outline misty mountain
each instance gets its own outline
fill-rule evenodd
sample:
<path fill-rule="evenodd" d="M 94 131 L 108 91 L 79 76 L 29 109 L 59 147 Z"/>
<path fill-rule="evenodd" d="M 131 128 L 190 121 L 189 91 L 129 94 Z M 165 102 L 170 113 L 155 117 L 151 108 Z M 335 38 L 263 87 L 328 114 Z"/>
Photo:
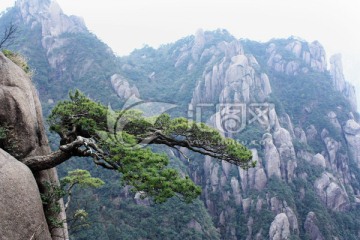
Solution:
<path fill-rule="evenodd" d="M 69 215 L 79 208 L 84 208 L 89 214 L 90 226 L 79 231 L 70 231 L 72 239 L 307 239 L 315 240 L 328 239 L 360 239 L 360 128 L 355 89 L 345 79 L 340 55 L 328 57 L 320 42 L 307 42 L 298 38 L 276 39 L 263 43 L 245 39 L 237 39 L 225 30 L 205 31 L 199 30 L 196 34 L 162 46 L 157 49 L 146 47 L 133 51 L 129 56 L 116 57 L 109 47 L 88 31 L 81 18 L 65 15 L 56 2 L 48 0 L 18 0 L 15 6 L 1 16 L 0 32 L 11 22 L 15 22 L 20 30 L 17 42 L 10 48 L 25 56 L 34 72 L 33 81 L 38 91 L 45 116 L 58 101 L 66 98 L 70 90 L 79 89 L 93 99 L 118 109 L 132 95 L 149 102 L 171 103 L 178 106 L 168 112 L 174 117 L 180 116 L 203 121 L 247 146 L 252 152 L 257 165 L 247 171 L 224 162 L 185 151 L 191 162 L 177 151 L 166 151 L 175 167 L 191 176 L 194 182 L 201 186 L 203 191 L 200 199 L 188 205 L 174 198 L 161 205 L 154 205 L 150 199 L 142 199 L 126 187 L 122 188 L 117 179 L 105 170 L 96 168 L 82 161 L 75 160 L 65 163 L 58 169 L 61 175 L 74 168 L 84 168 L 106 181 L 106 186 L 95 190 L 76 189 Z M 156 151 L 165 152 L 160 146 Z"/>

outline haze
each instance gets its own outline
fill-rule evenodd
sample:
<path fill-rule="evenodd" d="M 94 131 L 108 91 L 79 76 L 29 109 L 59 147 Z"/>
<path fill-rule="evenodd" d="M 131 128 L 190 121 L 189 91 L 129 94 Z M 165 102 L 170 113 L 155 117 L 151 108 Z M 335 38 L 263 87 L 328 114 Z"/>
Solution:
<path fill-rule="evenodd" d="M 200 0 L 193 1 L 187 0 L 104 0 L 100 1 L 72 0 L 57 0 L 65 13 L 83 17 L 89 29 L 113 49 L 120 56 L 129 54 L 134 48 L 140 48 L 145 44 L 155 47 L 165 44 L 194 33 L 197 29 L 212 30 L 219 28 L 225 28 L 237 38 L 245 38 L 265 42 L 272 38 L 287 38 L 291 36 L 298 36 L 308 41 L 319 40 L 326 49 L 328 59 L 333 53 L 342 53 L 344 70 L 346 79 L 356 85 L 358 96 L 358 106 L 360 106 L 360 35 L 358 30 L 360 26 L 360 1 L 354 0 L 341 1 L 335 0 L 319 0 L 315 1 L 305 0 L 300 1 L 296 0 Z M 0 10 L 13 5 L 15 0 L 0 0 Z"/>

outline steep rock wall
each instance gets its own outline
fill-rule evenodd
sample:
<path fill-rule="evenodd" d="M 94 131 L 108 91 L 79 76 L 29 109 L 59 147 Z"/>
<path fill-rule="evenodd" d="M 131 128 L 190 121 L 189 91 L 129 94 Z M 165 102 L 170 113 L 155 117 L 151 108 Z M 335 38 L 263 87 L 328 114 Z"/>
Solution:
<path fill-rule="evenodd" d="M 31 156 L 38 156 L 50 153 L 48 142 L 43 123 L 41 107 L 36 91 L 32 84 L 30 79 L 23 70 L 0 53 L 0 123 L 3 128 L 7 130 L 7 135 L 5 140 L 1 142 L 1 148 L 19 160 Z M 40 192 L 46 191 L 45 182 L 58 183 L 57 173 L 55 169 L 51 169 L 34 173 L 38 186 L 32 186 L 32 189 L 38 188 L 37 198 Z M 66 229 L 56 228 L 52 230 L 52 236 L 59 236 L 52 239 L 61 239 L 68 238 Z M 6 200 L 7 206 L 13 208 L 13 199 L 10 198 Z M 64 212 L 56 216 L 61 219 L 66 219 Z M 44 216 L 43 209 L 38 209 L 38 216 Z M 24 215 L 30 214 L 26 209 L 21 209 Z M 49 235 L 47 227 L 44 230 L 45 237 Z M 41 205 L 41 201 L 33 203 L 37 206 Z M 29 195 L 29 198 L 36 199 L 36 196 Z M 34 222 L 41 221 L 43 219 L 34 219 Z M 26 229 L 25 227 L 24 231 L 33 231 L 33 229 Z M 19 192 L 19 199 L 21 199 L 21 192 Z M 6 186 L 7 182 L 0 183 Z M 31 215 L 26 219 L 31 220 Z M 32 222 L 27 224 L 32 227 Z M 25 198 L 23 202 L 29 202 Z M 11 222 L 11 218 L 6 221 Z M 16 226 L 16 221 L 12 223 Z M 31 208 L 32 204 L 27 207 Z"/>

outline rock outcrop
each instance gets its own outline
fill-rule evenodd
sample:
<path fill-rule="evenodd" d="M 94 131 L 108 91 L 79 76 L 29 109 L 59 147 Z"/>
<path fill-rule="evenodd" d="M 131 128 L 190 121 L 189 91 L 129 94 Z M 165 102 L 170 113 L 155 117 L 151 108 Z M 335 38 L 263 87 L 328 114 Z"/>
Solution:
<path fill-rule="evenodd" d="M 19 8 L 21 16 L 27 24 L 31 24 L 33 29 L 40 23 L 42 31 L 42 36 L 46 42 L 46 38 L 58 36 L 63 33 L 67 32 L 71 33 L 78 32 L 82 32 L 86 30 L 85 24 L 82 18 L 72 16 L 70 17 L 64 14 L 62 10 L 56 1 L 50 0 L 17 0 L 15 6 Z M 47 44 L 44 41 L 43 44 Z"/>
<path fill-rule="evenodd" d="M 7 135 L 5 140 L 0 142 L 0 147 L 15 157 L 20 161 L 24 158 L 32 156 L 39 156 L 49 154 L 50 150 L 42 119 L 42 111 L 38 97 L 30 79 L 23 70 L 0 53 L 0 121 L 1 127 L 7 130 Z M 58 183 L 57 173 L 55 169 L 50 169 L 43 171 L 34 173 L 39 188 L 32 186 L 32 193 L 37 189 L 41 192 L 46 191 L 45 182 Z M 24 208 L 17 212 L 25 218 L 24 219 L 32 222 L 23 222 L 24 226 L 33 226 L 33 222 L 40 223 L 43 219 L 35 219 L 36 216 L 43 216 L 45 212 L 40 212 L 33 216 L 25 217 L 32 212 Z M 19 201 L 29 202 L 29 200 L 23 197 L 28 197 L 32 200 L 39 200 L 32 203 L 36 206 L 41 205 L 41 200 L 38 198 L 39 192 L 34 195 L 25 196 L 22 192 L 14 192 L 13 196 L 19 195 Z M 58 239 L 57 236 L 61 239 L 68 237 L 66 227 L 64 229 L 56 228 L 52 230 L 53 239 Z M 66 219 L 65 213 L 61 211 L 61 215 L 54 216 L 61 219 Z M 49 235 L 47 228 L 43 228 L 45 237 Z M 1 219 L 6 222 L 11 223 L 13 219 Z M 1 186 L 12 185 L 1 181 Z M 33 233 L 33 229 L 25 229 L 22 231 L 28 231 Z M 9 239 L 16 239 L 16 235 Z M 28 209 L 34 206 L 29 204 Z M 13 222 L 14 226 L 18 223 Z M 7 204 L 12 204 L 8 201 Z M 6 217 L 11 217 L 7 214 Z"/>
<path fill-rule="evenodd" d="M 51 238 L 47 223 L 45 217 L 41 200 L 38 187 L 32 173 L 29 168 L 1 149 L 0 150 L 0 220 L 0 238 L 3 240 L 18 240 L 29 239 L 50 240 Z"/>
<path fill-rule="evenodd" d="M 192 104 L 217 102 L 224 103 L 237 103 L 262 102 L 268 97 L 272 90 L 270 84 L 268 76 L 264 73 L 258 72 L 254 69 L 259 69 L 259 65 L 256 60 L 252 55 L 244 55 L 241 45 L 237 42 L 233 42 L 225 45 L 225 54 L 230 52 L 235 55 L 225 55 L 222 61 L 206 71 L 203 74 L 204 81 L 199 82 L 193 94 Z M 256 90 L 257 94 L 253 94 Z"/>
<path fill-rule="evenodd" d="M 355 121 L 354 119 L 349 119 L 346 123 L 343 129 L 347 143 L 349 146 L 349 151 L 352 156 L 353 159 L 356 163 L 359 168 L 360 168 L 360 124 Z"/>
<path fill-rule="evenodd" d="M 332 77 L 333 83 L 334 88 L 338 91 L 344 95 L 344 96 L 350 103 L 353 111 L 357 111 L 357 100 L 355 91 L 355 87 L 353 85 L 346 81 L 343 73 L 342 58 L 341 54 L 336 54 L 330 57 L 330 73 Z"/>
<path fill-rule="evenodd" d="M 41 57 L 41 66 L 36 66 L 38 74 L 34 76 L 35 81 L 41 81 L 41 86 L 39 89 L 41 100 L 53 102 L 66 98 L 70 89 L 76 88 L 83 91 L 84 86 L 83 82 L 91 80 L 94 85 L 90 84 L 94 91 L 88 94 L 94 97 L 99 93 L 98 89 L 99 87 L 109 95 L 113 93 L 110 81 L 108 81 L 109 75 L 114 74 L 113 70 L 115 57 L 110 48 L 96 39 L 88 30 L 83 20 L 79 17 L 66 15 L 55 0 L 17 0 L 14 9 L 16 16 L 12 21 L 20 28 L 24 29 L 26 37 L 32 40 L 30 46 L 24 39 L 19 40 L 19 46 L 17 51 L 22 53 L 32 58 Z M 96 77 L 94 73 L 105 72 L 101 77 Z M 100 61 L 96 61 L 96 59 L 104 59 Z M 105 65 L 107 70 L 103 70 Z"/>
<path fill-rule="evenodd" d="M 111 78 L 111 83 L 115 91 L 120 98 L 125 100 L 131 97 L 132 96 L 134 96 L 138 98 L 140 97 L 139 91 L 136 86 L 130 86 L 129 82 L 122 76 L 118 74 L 114 74 Z"/>
<path fill-rule="evenodd" d="M 270 134 L 266 134 L 264 137 L 265 147 L 264 153 L 265 153 L 266 168 L 267 176 L 270 177 L 275 176 L 280 178 L 281 176 L 281 172 L 280 165 L 281 167 L 280 155 L 273 142 L 272 136 Z"/>
<path fill-rule="evenodd" d="M 19 159 L 29 156 L 48 154 L 49 149 L 48 143 L 43 125 L 42 114 L 40 103 L 38 99 L 36 91 L 27 75 L 16 65 L 1 53 L 0 54 L 0 126 L 9 130 L 10 137 L 8 141 L 3 142 L 2 148 L 9 152 L 10 154 Z"/>
<path fill-rule="evenodd" d="M 321 177 L 316 180 L 314 184 L 314 185 L 316 192 L 321 199 L 327 207 L 335 211 L 344 211 L 348 205 L 349 203 L 349 199 L 347 194 L 343 186 L 342 187 L 340 183 L 335 182 L 336 178 L 331 174 L 326 172 L 324 172 Z"/>
<path fill-rule="evenodd" d="M 304 229 L 299 228 L 299 213 L 290 208 L 285 202 L 276 197 L 258 195 L 256 198 L 253 193 L 267 188 L 272 181 L 281 180 L 284 184 L 299 180 L 308 182 L 316 173 L 321 175 L 312 183 L 314 191 L 328 211 L 346 211 L 351 204 L 350 197 L 354 192 L 357 196 L 360 191 L 348 185 L 354 179 L 349 166 L 350 159 L 354 159 L 360 168 L 360 126 L 353 115 L 349 121 L 343 121 L 348 113 L 340 107 L 329 108 L 324 116 L 329 126 L 319 124 L 318 120 L 307 123 L 308 119 L 319 113 L 316 105 L 317 101 L 313 100 L 303 109 L 304 113 L 286 112 L 276 108 L 279 104 L 268 105 L 267 111 L 255 111 L 251 108 L 253 103 L 261 104 L 272 99 L 272 95 L 276 96 L 277 92 L 272 90 L 272 83 L 279 84 L 282 74 L 286 75 L 312 78 L 312 74 L 327 77 L 327 60 L 323 46 L 317 41 L 309 43 L 297 38 L 291 38 L 284 40 L 272 40 L 266 44 L 256 44 L 246 41 L 228 40 L 214 43 L 209 32 L 198 31 L 195 36 L 172 52 L 175 68 L 184 68 L 189 74 L 203 65 L 202 77 L 196 84 L 191 101 L 192 111 L 198 106 L 217 106 L 218 110 L 209 118 L 207 123 L 217 128 L 226 136 L 241 139 L 243 129 L 245 135 L 257 134 L 256 129 L 262 132 L 262 139 L 245 143 L 252 147 L 254 159 L 257 163 L 255 167 L 247 170 L 239 168 L 236 175 L 233 167 L 218 163 L 207 157 L 204 163 L 205 187 L 204 194 L 206 205 L 211 213 L 218 219 L 221 230 L 227 237 L 226 223 L 235 218 L 235 210 L 228 207 L 217 209 L 217 204 L 211 196 L 218 193 L 223 204 L 241 207 L 245 215 L 248 232 L 247 239 L 252 239 L 263 236 L 263 231 L 269 231 L 270 239 L 286 239 L 292 235 L 299 235 Z M 339 56 L 331 57 L 331 72 L 334 89 L 342 93 L 351 103 L 351 109 L 356 109 L 354 89 L 345 81 Z M 258 213 L 265 209 L 270 209 L 276 217 L 269 230 L 261 229 L 255 234 L 254 230 L 255 216 L 250 214 L 254 210 Z M 227 126 L 218 120 L 235 113 L 235 104 L 242 107 L 239 111 L 239 122 L 243 123 L 237 132 L 228 131 Z M 317 233 L 313 218 L 310 213 L 306 222 L 306 233 L 313 239 L 322 239 L 322 235 Z M 304 200 L 313 192 L 307 192 L 307 188 L 300 188 L 299 197 L 295 202 Z M 257 55 L 264 54 L 257 59 L 251 54 L 255 47 Z M 263 66 L 271 69 L 266 73 L 261 71 Z M 294 80 L 284 76 L 289 82 Z M 346 147 L 343 137 L 348 141 Z M 297 114 L 302 119 L 295 119 Z M 259 117 L 254 120 L 248 117 Z M 297 101 L 291 97 L 289 101 Z"/>
<path fill-rule="evenodd" d="M 290 42 L 285 47 L 278 46 L 273 42 L 269 44 L 266 51 L 268 55 L 267 65 L 273 69 L 278 72 L 284 73 L 288 75 L 296 75 L 302 73 L 306 73 L 311 70 L 318 72 L 325 72 L 327 69 L 327 63 L 325 51 L 323 47 L 319 42 L 315 41 L 311 43 L 303 42 L 302 40 L 294 39 L 289 39 Z"/>
<path fill-rule="evenodd" d="M 288 218 L 285 213 L 281 213 L 277 215 L 274 220 L 271 224 L 269 232 L 269 239 L 272 240 L 286 240 L 290 238 L 290 224 Z"/>
<path fill-rule="evenodd" d="M 83 19 L 75 16 L 66 16 L 56 1 L 52 0 L 17 0 L 15 6 L 19 9 L 20 15 L 25 24 L 30 25 L 32 29 L 41 28 L 41 42 L 43 47 L 46 51 L 50 65 L 55 68 L 55 67 L 59 66 L 59 61 L 58 54 L 54 54 L 55 50 L 67 44 L 67 42 L 58 38 L 62 33 L 83 33 L 87 31 L 85 24 Z"/>
<path fill-rule="evenodd" d="M 239 173 L 241 180 L 241 184 L 243 191 L 246 191 L 250 189 L 255 189 L 259 191 L 261 191 L 266 186 L 267 182 L 267 176 L 265 172 L 264 168 L 262 165 L 262 161 L 259 157 L 258 155 L 258 151 L 255 149 L 251 149 L 253 157 L 253 161 L 257 161 L 255 162 L 257 163 L 255 167 L 248 170 L 245 170 L 241 168 L 239 168 Z"/>

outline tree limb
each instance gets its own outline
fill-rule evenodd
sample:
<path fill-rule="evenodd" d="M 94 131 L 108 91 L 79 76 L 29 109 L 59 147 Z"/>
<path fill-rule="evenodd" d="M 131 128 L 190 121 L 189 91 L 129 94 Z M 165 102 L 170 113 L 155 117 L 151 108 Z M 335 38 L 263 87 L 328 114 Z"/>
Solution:
<path fill-rule="evenodd" d="M 100 148 L 97 147 L 95 143 L 92 139 L 85 138 L 78 136 L 76 140 L 68 144 L 60 146 L 59 150 L 53 152 L 47 155 L 43 156 L 33 156 L 20 160 L 26 165 L 33 171 L 39 171 L 49 169 L 55 167 L 60 164 L 64 162 L 74 156 L 87 157 L 92 157 L 100 159 L 100 155 L 104 155 Z M 117 169 L 114 167 L 99 161 L 95 162 L 96 164 L 100 165 L 109 169 Z M 85 145 L 85 151 L 79 148 Z M 93 153 L 89 147 L 95 150 Z"/>

